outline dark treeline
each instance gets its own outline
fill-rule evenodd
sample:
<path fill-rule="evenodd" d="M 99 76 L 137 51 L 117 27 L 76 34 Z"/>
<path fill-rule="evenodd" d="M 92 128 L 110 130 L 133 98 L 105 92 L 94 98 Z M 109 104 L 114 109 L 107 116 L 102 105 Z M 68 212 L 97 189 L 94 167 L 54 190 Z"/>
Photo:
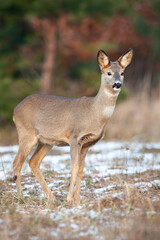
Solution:
<path fill-rule="evenodd" d="M 27 95 L 36 92 L 71 95 L 69 96 L 94 95 L 99 87 L 99 81 L 100 76 L 96 61 L 97 50 L 102 49 L 106 51 L 112 60 L 116 60 L 124 51 L 131 47 L 134 49 L 134 59 L 132 64 L 129 68 L 126 73 L 129 77 L 126 84 L 131 92 L 144 89 L 150 96 L 154 89 L 158 89 L 159 84 L 160 58 L 160 0 L 147 0 L 143 1 L 129 0 L 87 0 L 83 1 L 67 0 L 59 0 L 55 1 L 47 0 L 6 0 L 0 2 L 0 123 L 6 123 L 11 120 L 14 106 L 23 98 Z M 155 90 L 153 94 L 158 94 Z"/>

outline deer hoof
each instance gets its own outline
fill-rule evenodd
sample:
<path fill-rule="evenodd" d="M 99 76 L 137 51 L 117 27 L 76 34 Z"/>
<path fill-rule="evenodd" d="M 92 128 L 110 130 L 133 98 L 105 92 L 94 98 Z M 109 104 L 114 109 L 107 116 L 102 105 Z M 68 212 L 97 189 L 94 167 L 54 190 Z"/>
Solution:
<path fill-rule="evenodd" d="M 13 178 L 13 179 L 15 182 L 17 178 L 16 174 Z"/>

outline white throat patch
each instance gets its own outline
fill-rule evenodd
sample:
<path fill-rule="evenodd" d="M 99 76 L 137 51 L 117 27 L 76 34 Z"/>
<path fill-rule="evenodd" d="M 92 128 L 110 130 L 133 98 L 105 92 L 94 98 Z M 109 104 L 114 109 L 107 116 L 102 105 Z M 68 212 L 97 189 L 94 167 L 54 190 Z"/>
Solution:
<path fill-rule="evenodd" d="M 108 118 L 110 118 L 112 115 L 114 111 L 115 107 L 115 105 L 113 106 L 106 106 L 105 110 L 104 108 L 103 114 Z"/>
<path fill-rule="evenodd" d="M 113 96 L 111 97 L 116 96 L 119 94 L 120 90 L 118 88 L 118 92 L 117 90 L 115 91 L 114 89 L 115 93 L 112 93 L 110 92 L 106 89 L 104 89 L 105 94 L 109 97 Z"/>

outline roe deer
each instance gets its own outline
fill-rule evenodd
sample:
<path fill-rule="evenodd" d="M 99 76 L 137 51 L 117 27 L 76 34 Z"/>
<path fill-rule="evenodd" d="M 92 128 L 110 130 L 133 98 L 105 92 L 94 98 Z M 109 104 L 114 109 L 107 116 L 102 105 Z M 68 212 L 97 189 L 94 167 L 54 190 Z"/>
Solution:
<path fill-rule="evenodd" d="M 125 68 L 130 64 L 133 54 L 132 48 L 125 53 L 116 62 L 111 62 L 105 52 L 101 50 L 98 53 L 97 58 L 101 71 L 101 85 L 96 97 L 91 97 L 69 98 L 50 95 L 36 94 L 26 97 L 14 110 L 13 119 L 17 128 L 19 143 L 19 149 L 14 161 L 13 166 L 18 194 L 23 197 L 20 175 L 20 173 L 23 163 L 33 147 L 38 143 L 38 146 L 30 160 L 29 164 L 35 176 L 40 184 L 48 199 L 53 201 L 55 198 L 42 175 L 40 168 L 41 162 L 53 145 L 60 146 L 70 146 L 72 171 L 71 172 L 71 180 L 69 190 L 67 197 L 67 202 L 72 202 L 79 203 L 80 197 L 80 186 L 85 157 L 89 148 L 99 141 L 103 136 L 106 125 L 114 110 L 117 98 L 123 82 Z M 75 193 L 74 190 L 74 186 L 76 185 Z"/>

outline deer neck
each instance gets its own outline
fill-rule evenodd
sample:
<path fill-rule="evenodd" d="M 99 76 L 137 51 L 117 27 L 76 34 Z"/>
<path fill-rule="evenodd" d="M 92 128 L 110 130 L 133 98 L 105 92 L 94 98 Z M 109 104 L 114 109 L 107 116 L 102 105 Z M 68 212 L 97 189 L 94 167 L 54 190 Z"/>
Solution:
<path fill-rule="evenodd" d="M 107 120 L 109 118 L 110 118 L 114 110 L 117 98 L 119 94 L 119 90 L 118 92 L 115 92 L 107 88 L 105 85 L 103 77 L 102 77 L 101 81 L 101 85 L 99 90 L 95 98 L 95 103 L 96 109 L 100 115 Z"/>

